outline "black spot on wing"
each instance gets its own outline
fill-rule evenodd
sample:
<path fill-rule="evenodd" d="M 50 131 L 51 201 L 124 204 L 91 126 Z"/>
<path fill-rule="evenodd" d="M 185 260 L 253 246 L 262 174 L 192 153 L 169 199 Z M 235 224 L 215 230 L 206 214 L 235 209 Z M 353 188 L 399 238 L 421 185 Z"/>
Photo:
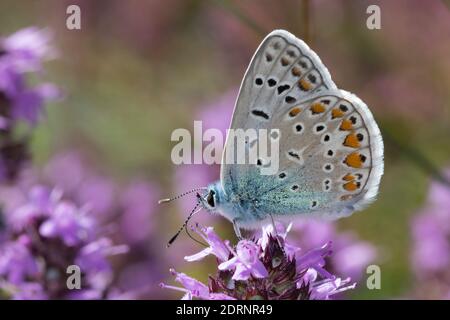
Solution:
<path fill-rule="evenodd" d="M 269 118 L 269 115 L 263 111 L 261 110 L 256 110 L 256 109 L 251 111 L 252 114 L 257 117 L 261 117 L 265 119 L 266 120 L 270 119 Z"/>

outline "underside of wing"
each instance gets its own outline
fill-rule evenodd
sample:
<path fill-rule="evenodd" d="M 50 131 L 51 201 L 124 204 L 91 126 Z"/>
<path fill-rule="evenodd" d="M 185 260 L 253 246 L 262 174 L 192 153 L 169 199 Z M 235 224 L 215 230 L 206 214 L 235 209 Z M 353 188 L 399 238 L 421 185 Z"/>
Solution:
<path fill-rule="evenodd" d="M 249 136 L 239 141 L 228 135 L 224 151 L 221 170 L 221 181 L 226 194 L 239 198 L 242 203 L 251 204 L 254 215 L 274 214 L 288 216 L 298 214 L 336 218 L 347 215 L 366 206 L 375 199 L 383 170 L 383 144 L 378 127 L 365 103 L 351 93 L 338 89 L 332 81 L 329 73 L 316 54 L 302 41 L 285 31 L 274 31 L 265 38 L 252 59 L 241 86 L 230 129 L 260 129 L 277 130 L 276 137 L 269 135 L 269 139 L 278 139 L 279 147 L 277 171 L 272 174 L 261 174 L 261 170 L 269 165 L 273 159 L 265 159 L 258 151 L 258 141 Z M 246 164 L 237 164 L 235 155 L 242 143 L 249 154 L 257 152 L 257 157 L 247 159 Z"/>
<path fill-rule="evenodd" d="M 288 32 L 283 30 L 275 30 L 264 39 L 252 59 L 244 77 L 236 104 L 230 129 L 244 129 L 251 128 L 255 129 L 266 128 L 277 110 L 284 109 L 295 105 L 315 93 L 324 90 L 336 88 L 328 71 L 319 58 L 305 43 Z M 223 158 L 221 172 L 221 178 L 225 192 L 230 191 L 232 176 L 239 175 L 239 171 L 247 168 L 225 161 L 227 152 L 236 147 L 234 142 L 227 138 Z"/>
<path fill-rule="evenodd" d="M 379 129 L 366 105 L 357 96 L 342 90 L 323 91 L 300 104 L 277 114 L 271 125 L 280 128 L 280 165 L 277 175 L 269 176 L 253 174 L 252 181 L 259 180 L 258 185 L 275 186 L 259 191 L 257 196 L 261 201 L 260 211 L 283 214 L 305 213 L 336 218 L 348 215 L 357 210 L 361 210 L 375 199 L 383 170 L 383 143 Z"/>

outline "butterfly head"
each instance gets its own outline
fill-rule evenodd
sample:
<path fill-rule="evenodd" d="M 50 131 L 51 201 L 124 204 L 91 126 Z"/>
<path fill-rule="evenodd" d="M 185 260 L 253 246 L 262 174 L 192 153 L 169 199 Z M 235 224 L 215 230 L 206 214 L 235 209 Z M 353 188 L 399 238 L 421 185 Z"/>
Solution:
<path fill-rule="evenodd" d="M 208 186 L 207 191 L 207 193 L 203 196 L 199 197 L 199 199 L 203 207 L 204 208 L 210 213 L 214 214 L 218 213 L 220 207 L 223 201 L 223 190 L 219 181 Z"/>
<path fill-rule="evenodd" d="M 159 200 L 159 203 L 167 203 L 185 196 L 189 194 L 196 193 L 197 200 L 196 204 L 186 219 L 184 223 L 175 235 L 169 240 L 168 247 L 172 244 L 181 232 L 182 230 L 186 230 L 186 228 L 191 218 L 202 209 L 206 209 L 209 213 L 214 214 L 218 213 L 220 204 L 223 202 L 223 190 L 219 181 L 210 185 L 206 188 L 198 188 L 190 190 L 184 193 L 177 196 L 171 198 L 163 199 Z"/>

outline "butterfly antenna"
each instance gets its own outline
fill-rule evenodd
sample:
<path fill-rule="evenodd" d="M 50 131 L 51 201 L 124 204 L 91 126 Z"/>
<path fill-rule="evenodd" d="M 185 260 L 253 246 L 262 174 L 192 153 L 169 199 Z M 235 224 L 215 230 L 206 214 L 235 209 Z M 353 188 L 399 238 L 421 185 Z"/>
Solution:
<path fill-rule="evenodd" d="M 200 188 L 196 188 L 183 193 L 174 197 L 170 198 L 162 199 L 158 201 L 158 204 L 167 203 L 185 196 L 191 193 L 198 191 L 203 191 L 208 189 L 206 187 L 202 187 Z"/>
<path fill-rule="evenodd" d="M 200 206 L 201 202 L 199 200 L 197 203 L 190 213 L 181 227 L 177 232 L 169 241 L 167 245 L 167 247 L 170 247 L 175 240 L 176 240 L 179 235 L 186 227 L 192 216 L 201 210 L 203 208 L 197 208 Z"/>

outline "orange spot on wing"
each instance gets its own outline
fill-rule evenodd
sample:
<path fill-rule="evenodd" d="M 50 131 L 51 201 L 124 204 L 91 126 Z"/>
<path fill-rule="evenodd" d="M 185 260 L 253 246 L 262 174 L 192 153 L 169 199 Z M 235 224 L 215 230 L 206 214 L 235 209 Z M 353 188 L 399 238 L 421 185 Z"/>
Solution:
<path fill-rule="evenodd" d="M 288 66 L 286 65 L 290 64 L 290 62 L 286 57 L 282 57 L 281 60 L 281 64 L 284 66 Z"/>
<path fill-rule="evenodd" d="M 361 155 L 359 153 L 355 152 L 353 152 L 345 158 L 344 162 L 349 166 L 355 168 L 361 168 L 363 163 L 361 159 Z"/>
<path fill-rule="evenodd" d="M 350 182 L 345 183 L 343 186 L 345 190 L 350 191 L 354 191 L 359 188 L 358 187 L 357 185 L 354 181 L 350 181 Z"/>
<path fill-rule="evenodd" d="M 356 148 L 360 147 L 360 144 L 358 139 L 356 135 L 357 134 L 351 133 L 345 138 L 344 142 L 344 146 L 353 147 L 351 148 Z"/>
<path fill-rule="evenodd" d="M 338 108 L 334 108 L 332 111 L 332 119 L 339 118 L 343 116 L 344 114 L 344 112 Z"/>
<path fill-rule="evenodd" d="M 309 91 L 312 87 L 311 83 L 307 81 L 307 80 L 303 78 L 304 79 L 300 79 L 298 83 L 299 86 L 302 91 Z"/>
<path fill-rule="evenodd" d="M 355 176 L 351 175 L 352 174 L 347 174 L 347 175 L 343 177 L 343 180 L 347 181 L 351 181 L 355 179 Z"/>
<path fill-rule="evenodd" d="M 347 131 L 352 129 L 353 125 L 351 121 L 347 119 L 344 119 L 341 124 L 340 129 L 341 130 L 345 130 Z"/>
<path fill-rule="evenodd" d="M 294 107 L 294 108 L 290 110 L 289 115 L 289 116 L 294 117 L 300 113 L 301 112 L 301 108 L 297 107 Z"/>
<path fill-rule="evenodd" d="M 313 114 L 317 114 L 322 113 L 326 110 L 326 107 L 321 103 L 314 103 L 310 108 Z"/>
<path fill-rule="evenodd" d="M 293 67 L 291 72 L 292 72 L 293 75 L 298 77 L 302 75 L 301 69 L 298 67 Z"/>

